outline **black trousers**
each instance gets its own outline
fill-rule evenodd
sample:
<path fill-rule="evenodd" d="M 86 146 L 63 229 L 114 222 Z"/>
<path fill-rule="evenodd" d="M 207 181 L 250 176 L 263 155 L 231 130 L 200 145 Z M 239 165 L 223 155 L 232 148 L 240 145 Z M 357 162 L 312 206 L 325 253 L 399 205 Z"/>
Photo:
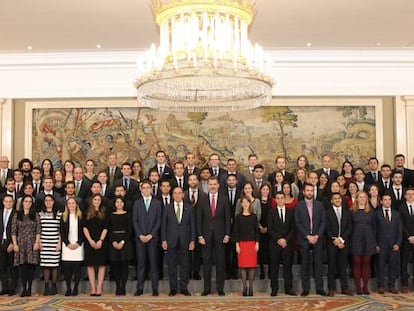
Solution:
<path fill-rule="evenodd" d="M 8 253 L 6 247 L 0 246 L 0 278 L 2 285 L 3 290 L 15 291 L 17 286 L 18 278 L 18 271 L 16 267 L 14 267 L 14 253 L 12 252 Z"/>
<path fill-rule="evenodd" d="M 410 258 L 414 252 L 414 244 L 411 244 L 407 241 L 403 241 L 401 247 L 401 285 L 405 287 L 408 287 L 409 274 L 408 273 L 408 267 L 410 260 Z"/>
<path fill-rule="evenodd" d="M 217 291 L 223 291 L 224 287 L 225 273 L 225 244 L 221 241 L 213 240 L 206 242 L 206 244 L 202 246 L 203 264 L 204 291 L 209 292 L 211 291 L 211 272 L 214 259 L 216 270 L 216 285 Z"/>
<path fill-rule="evenodd" d="M 115 278 L 116 286 L 117 290 L 125 288 L 128 277 L 129 269 L 129 261 L 112 261 L 110 265 L 113 272 L 114 280 Z"/>
<path fill-rule="evenodd" d="M 78 289 L 78 287 L 81 275 L 81 266 L 82 262 L 78 261 L 62 261 L 62 266 L 64 274 L 65 281 L 67 286 L 67 290 L 71 288 L 72 276 L 74 280 L 74 289 Z"/>
<path fill-rule="evenodd" d="M 349 252 L 348 247 L 341 249 L 334 246 L 331 241 L 331 244 L 328 244 L 327 250 L 328 252 L 328 290 L 336 290 L 336 274 L 339 274 L 340 282 L 342 291 L 348 290 L 348 277 L 346 271 L 347 266 L 349 257 L 348 258 Z"/>
<path fill-rule="evenodd" d="M 168 271 L 170 290 L 174 290 L 177 291 L 178 287 L 177 270 L 179 264 L 180 267 L 180 291 L 187 290 L 187 286 L 189 281 L 189 272 L 190 256 L 190 252 L 188 249 L 188 245 L 181 245 L 180 241 L 178 241 L 176 246 L 172 248 L 169 247 L 167 253 Z"/>
<path fill-rule="evenodd" d="M 192 271 L 193 276 L 196 275 L 200 275 L 201 266 L 202 262 L 202 248 L 198 241 L 196 241 L 195 244 L 195 249 L 191 252 L 190 261 L 190 266 Z"/>
<path fill-rule="evenodd" d="M 280 247 L 276 242 L 272 240 L 268 243 L 272 243 L 269 246 L 270 262 L 269 266 L 270 272 L 271 290 L 278 292 L 278 287 L 279 266 L 282 261 L 283 266 L 284 286 L 285 293 L 292 291 L 292 275 L 293 253 L 293 249 L 291 243 L 285 248 Z"/>

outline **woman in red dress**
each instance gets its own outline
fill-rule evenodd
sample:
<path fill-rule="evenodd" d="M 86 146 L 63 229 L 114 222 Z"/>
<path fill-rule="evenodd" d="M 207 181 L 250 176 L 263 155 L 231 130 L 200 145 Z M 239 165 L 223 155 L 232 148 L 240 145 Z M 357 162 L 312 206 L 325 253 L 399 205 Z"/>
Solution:
<path fill-rule="evenodd" d="M 236 244 L 236 251 L 238 255 L 238 265 L 241 271 L 241 274 L 243 287 L 242 296 L 253 296 L 253 285 L 255 274 L 255 269 L 257 265 L 257 253 L 259 249 L 259 239 L 260 235 L 259 231 L 258 222 L 256 215 L 252 213 L 251 202 L 249 198 L 245 196 L 241 198 L 241 204 L 242 212 L 235 217 L 233 233 L 233 237 Z M 247 276 L 249 279 L 249 288 L 247 291 Z"/>

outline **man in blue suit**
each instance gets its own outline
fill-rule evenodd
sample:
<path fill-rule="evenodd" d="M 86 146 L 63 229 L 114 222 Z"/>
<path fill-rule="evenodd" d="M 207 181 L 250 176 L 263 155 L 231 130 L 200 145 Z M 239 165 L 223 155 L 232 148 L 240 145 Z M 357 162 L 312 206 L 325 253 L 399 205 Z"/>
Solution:
<path fill-rule="evenodd" d="M 145 267 L 147 253 L 149 258 L 150 271 L 152 284 L 152 296 L 159 296 L 158 289 L 159 276 L 158 265 L 158 260 L 159 234 L 162 218 L 162 206 L 160 201 L 152 197 L 152 184 L 148 181 L 144 181 L 141 185 L 142 198 L 141 198 L 134 203 L 132 217 L 135 234 L 137 261 L 137 290 L 134 295 L 139 296 L 143 294 L 143 291 L 145 279 Z"/>
<path fill-rule="evenodd" d="M 296 228 L 298 232 L 298 240 L 301 246 L 302 260 L 301 274 L 302 282 L 302 291 L 301 296 L 308 296 L 310 288 L 310 251 L 313 250 L 314 266 L 316 293 L 322 296 L 327 296 L 327 293 L 323 289 L 322 266 L 322 262 L 321 258 L 322 252 L 322 238 L 325 230 L 326 220 L 325 210 L 322 203 L 314 199 L 314 186 L 310 184 L 305 184 L 303 191 L 304 199 L 298 202 L 295 208 L 295 214 Z"/>
<path fill-rule="evenodd" d="M 162 247 L 164 251 L 168 251 L 167 255 L 170 290 L 169 296 L 175 296 L 177 292 L 177 273 L 178 263 L 180 263 L 180 292 L 187 297 L 191 295 L 187 288 L 189 277 L 190 251 L 194 250 L 195 246 L 195 220 L 191 204 L 183 201 L 184 197 L 183 188 L 177 187 L 173 191 L 173 201 L 165 207 L 162 217 L 161 235 L 162 243 Z"/>
<path fill-rule="evenodd" d="M 379 253 L 378 260 L 377 281 L 379 294 L 384 294 L 384 285 L 386 265 L 388 261 L 388 280 L 389 292 L 396 294 L 398 293 L 395 287 L 396 280 L 398 273 L 398 262 L 402 240 L 403 229 L 399 211 L 392 209 L 392 199 L 390 193 L 384 193 L 381 199 L 381 208 L 378 208 L 376 212 L 377 252 Z"/>

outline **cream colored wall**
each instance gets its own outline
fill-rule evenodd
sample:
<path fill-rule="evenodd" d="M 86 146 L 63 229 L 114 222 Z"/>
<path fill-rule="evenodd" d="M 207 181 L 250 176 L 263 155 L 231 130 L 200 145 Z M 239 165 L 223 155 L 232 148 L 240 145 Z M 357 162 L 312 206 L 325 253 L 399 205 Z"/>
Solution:
<path fill-rule="evenodd" d="M 386 163 L 393 164 L 393 157 L 395 153 L 395 127 L 394 118 L 395 105 L 393 97 L 381 97 L 383 103 L 382 107 L 383 113 L 382 119 L 383 135 L 383 151 L 384 157 L 383 159 L 379 159 L 381 163 Z M 25 143 L 26 139 L 25 135 L 25 124 L 29 123 L 25 120 L 26 104 L 29 100 L 14 100 L 14 111 L 13 120 L 14 128 L 13 139 L 14 143 L 12 147 L 13 148 L 12 165 L 17 166 L 18 161 L 26 156 L 25 153 Z M 332 103 L 339 99 L 344 99 L 344 97 L 302 97 L 299 99 L 315 99 L 313 100 L 322 99 L 332 99 Z M 46 100 L 36 99 L 37 102 L 52 102 L 65 101 L 62 99 L 57 100 L 55 99 L 44 99 Z M 72 101 L 85 101 L 85 99 L 69 99 Z M 279 98 L 282 99 L 295 99 L 292 97 Z M 130 98 L 120 99 L 123 100 L 134 100 Z M 345 99 L 351 99 L 354 97 L 345 97 Z M 113 98 L 107 98 L 108 101 L 115 99 Z M 88 101 L 94 99 L 88 98 Z"/>

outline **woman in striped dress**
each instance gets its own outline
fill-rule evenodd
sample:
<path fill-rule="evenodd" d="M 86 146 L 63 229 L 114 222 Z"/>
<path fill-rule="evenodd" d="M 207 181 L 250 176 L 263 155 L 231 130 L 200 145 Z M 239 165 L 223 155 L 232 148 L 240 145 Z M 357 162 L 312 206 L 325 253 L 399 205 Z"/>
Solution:
<path fill-rule="evenodd" d="M 40 259 L 40 265 L 43 269 L 45 286 L 44 289 L 44 295 L 57 295 L 57 288 L 56 283 L 58 275 L 58 269 L 60 261 L 61 242 L 60 231 L 60 225 L 61 213 L 55 204 L 55 200 L 53 196 L 49 194 L 45 196 L 44 205 L 41 212 L 39 213 L 41 225 L 41 234 L 40 238 L 41 242 Z M 50 278 L 52 282 L 51 286 L 49 286 Z"/>

